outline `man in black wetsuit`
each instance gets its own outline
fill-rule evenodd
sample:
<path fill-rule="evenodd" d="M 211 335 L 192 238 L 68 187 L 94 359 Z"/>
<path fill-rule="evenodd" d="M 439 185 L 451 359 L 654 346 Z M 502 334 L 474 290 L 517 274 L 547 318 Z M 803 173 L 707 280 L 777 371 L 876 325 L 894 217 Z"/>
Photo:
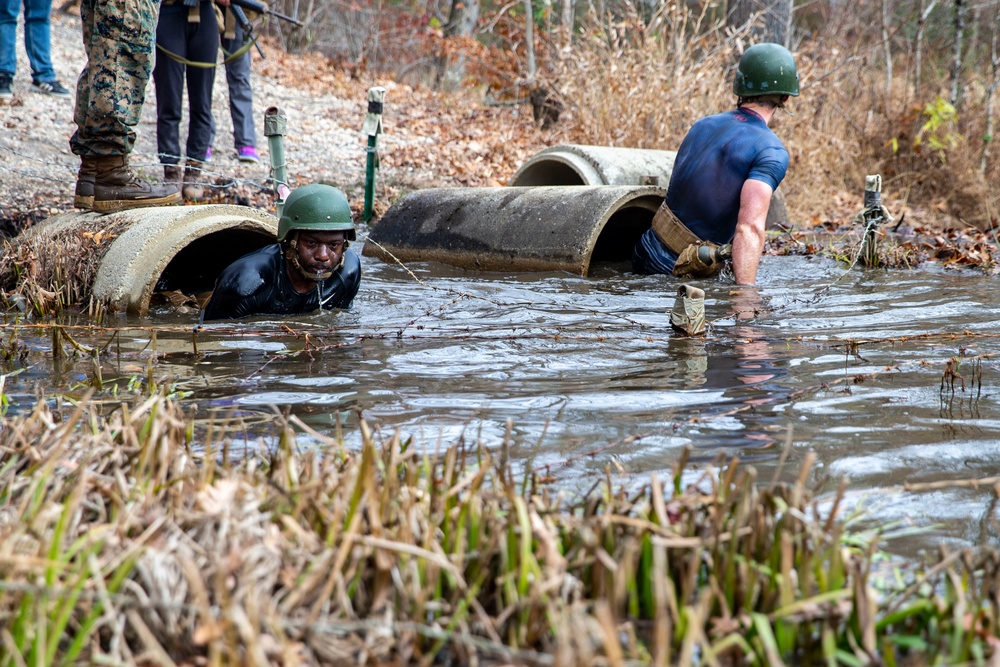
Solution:
<path fill-rule="evenodd" d="M 306 313 L 317 309 L 349 308 L 359 288 L 361 275 L 359 257 L 348 246 L 356 237 L 352 216 L 345 194 L 329 185 L 311 184 L 294 190 L 284 204 L 278 227 L 278 242 L 242 257 L 223 271 L 203 315 L 203 320 L 233 319 L 253 315 L 286 315 Z"/>

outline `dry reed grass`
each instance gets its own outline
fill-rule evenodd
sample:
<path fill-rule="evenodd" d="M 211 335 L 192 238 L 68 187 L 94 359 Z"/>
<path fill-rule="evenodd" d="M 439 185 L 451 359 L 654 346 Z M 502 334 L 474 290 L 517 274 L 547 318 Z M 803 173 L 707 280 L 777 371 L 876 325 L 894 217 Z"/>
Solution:
<path fill-rule="evenodd" d="M 812 458 L 808 457 L 795 484 L 759 483 L 753 469 L 734 461 L 685 485 L 686 461 L 678 461 L 673 479 L 626 491 L 608 477 L 580 499 L 541 485 L 529 474 L 518 480 L 506 462 L 505 443 L 472 447 L 455 444 L 433 455 L 397 438 L 379 439 L 362 423 L 362 447 L 355 452 L 319 436 L 326 450 L 300 449 L 293 428 L 309 430 L 294 420 L 284 423 L 274 446 L 235 460 L 222 424 L 196 434 L 191 420 L 170 400 L 157 396 L 106 412 L 86 401 L 54 409 L 41 402 L 32 414 L 0 423 L 0 665 L 69 664 L 137 664 L 290 665 L 488 663 L 553 665 L 696 664 L 890 664 L 903 655 L 951 663 L 989 654 L 996 642 L 1000 560 L 994 552 L 942 554 L 941 562 L 880 596 L 871 588 L 875 538 L 845 533 L 838 511 L 841 494 L 823 511 L 806 486 Z"/>
<path fill-rule="evenodd" d="M 967 71 L 966 99 L 956 118 L 936 131 L 945 148 L 931 150 L 927 133 L 920 132 L 939 97 L 947 98 L 948 80 L 930 80 L 917 92 L 908 80 L 906 53 L 897 53 L 896 75 L 887 93 L 884 67 L 877 64 L 877 45 L 862 37 L 871 26 L 860 26 L 848 7 L 849 17 L 834 18 L 794 49 L 803 92 L 789 103 L 790 114 L 779 113 L 771 126 L 790 152 L 790 167 L 782 185 L 794 225 L 807 226 L 829 220 L 845 222 L 860 209 L 866 174 L 882 174 L 886 203 L 897 217 L 907 211 L 910 223 L 940 229 L 973 225 L 986 230 L 1000 217 L 1000 160 L 994 158 L 984 173 L 980 168 L 984 144 L 971 139 L 986 134 L 985 103 L 989 72 Z M 743 34 L 731 34 L 682 3 L 664 3 L 651 19 L 629 16 L 610 19 L 588 16 L 569 50 L 549 47 L 541 80 L 557 92 L 569 113 L 552 135 L 556 141 L 675 150 L 695 119 L 735 107 L 731 81 L 741 53 L 749 43 Z"/>
<path fill-rule="evenodd" d="M 71 213 L 49 219 L 46 224 L 32 227 L 12 239 L 3 241 L 3 251 L 0 255 L 0 293 L 5 293 L 6 301 L 19 301 L 38 315 L 48 314 L 69 305 L 87 304 L 91 298 L 91 289 L 101 262 L 113 239 L 130 225 L 131 221 L 127 216 L 118 214 L 102 215 Z"/>

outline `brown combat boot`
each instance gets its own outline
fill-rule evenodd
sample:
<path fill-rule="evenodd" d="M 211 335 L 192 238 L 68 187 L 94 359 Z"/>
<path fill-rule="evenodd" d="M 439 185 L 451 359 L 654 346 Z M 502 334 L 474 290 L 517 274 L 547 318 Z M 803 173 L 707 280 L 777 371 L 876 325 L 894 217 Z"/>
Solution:
<path fill-rule="evenodd" d="M 181 181 L 182 171 L 180 167 L 176 165 L 164 165 L 163 169 L 164 171 L 164 180 L 165 184 L 170 186 L 179 187 Z"/>
<path fill-rule="evenodd" d="M 186 163 L 181 191 L 185 200 L 194 201 L 199 201 L 205 197 L 205 188 L 201 183 L 201 168 L 203 163 L 189 159 Z"/>
<path fill-rule="evenodd" d="M 135 172 L 129 167 L 127 157 L 123 156 L 103 156 L 97 158 L 97 167 L 95 176 L 93 210 L 104 213 L 139 207 L 172 205 L 182 203 L 181 195 L 174 186 L 154 186 L 138 178 Z"/>
<path fill-rule="evenodd" d="M 90 210 L 93 208 L 94 196 L 94 186 L 97 167 L 97 157 L 89 156 L 81 156 L 81 165 L 78 171 L 78 175 L 74 195 L 74 207 L 79 209 Z"/>

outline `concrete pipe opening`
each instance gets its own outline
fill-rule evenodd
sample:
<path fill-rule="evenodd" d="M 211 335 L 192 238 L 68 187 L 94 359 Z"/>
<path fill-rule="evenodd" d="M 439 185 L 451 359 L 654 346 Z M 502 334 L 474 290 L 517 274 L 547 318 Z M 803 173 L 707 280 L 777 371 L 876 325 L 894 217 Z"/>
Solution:
<path fill-rule="evenodd" d="M 197 294 L 213 289 L 216 280 L 223 269 L 242 256 L 275 242 L 275 235 L 243 226 L 235 226 L 210 233 L 195 240 L 180 250 L 169 262 L 157 280 L 154 291 L 158 292 L 173 291 L 180 291 L 186 294 Z"/>
<path fill-rule="evenodd" d="M 565 144 L 547 148 L 530 158 L 512 177 L 509 186 L 580 185 L 654 185 L 665 188 L 668 184 L 676 155 L 673 151 Z"/>
<path fill-rule="evenodd" d="M 242 255 L 275 242 L 278 222 L 272 215 L 252 208 L 230 205 L 201 205 L 196 206 L 149 208 L 136 209 L 113 214 L 124 217 L 129 224 L 111 245 L 101 262 L 93 286 L 93 298 L 106 304 L 110 310 L 142 315 L 147 314 L 154 291 L 180 290 L 187 294 L 195 294 L 212 289 L 216 279 L 223 269 Z"/>
<path fill-rule="evenodd" d="M 154 291 L 180 290 L 189 295 L 213 289 L 217 275 L 237 257 L 276 241 L 277 220 L 273 216 L 251 208 L 228 205 L 204 205 L 148 208 L 140 208 L 104 215 L 93 213 L 69 213 L 53 217 L 19 235 L 12 243 L 11 256 L 15 265 L 22 258 L 32 262 L 35 277 L 42 285 L 50 285 L 81 305 L 92 299 L 114 312 L 125 311 L 140 315 L 146 315 Z"/>
<path fill-rule="evenodd" d="M 627 186 L 550 186 L 546 187 L 490 188 L 451 188 L 423 190 L 406 196 L 393 205 L 373 228 L 364 247 L 364 254 L 388 261 L 436 261 L 463 268 L 487 271 L 568 271 L 586 276 L 596 262 L 628 262 L 636 241 L 650 226 L 652 218 L 664 195 L 662 188 Z"/>
<path fill-rule="evenodd" d="M 565 144 L 547 148 L 528 159 L 512 177 L 509 187 L 567 185 L 654 185 L 664 188 L 668 187 L 676 156 L 676 151 Z M 788 213 L 784 195 L 779 187 L 772 195 L 766 226 L 770 228 L 788 221 Z"/>

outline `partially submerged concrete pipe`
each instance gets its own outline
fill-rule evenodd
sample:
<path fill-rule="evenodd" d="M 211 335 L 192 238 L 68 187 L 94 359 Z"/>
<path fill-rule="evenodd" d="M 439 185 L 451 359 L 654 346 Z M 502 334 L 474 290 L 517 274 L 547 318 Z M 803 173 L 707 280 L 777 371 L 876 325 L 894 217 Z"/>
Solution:
<path fill-rule="evenodd" d="M 665 189 L 668 185 L 676 155 L 675 151 L 654 150 L 566 144 L 546 148 L 529 159 L 515 174 L 508 185 L 515 186 L 571 185 L 655 185 Z"/>
<path fill-rule="evenodd" d="M 417 191 L 397 201 L 373 228 L 364 246 L 364 254 L 390 261 L 436 261 L 468 269 L 500 271 L 537 271 L 560 270 L 587 275 L 594 261 L 627 261 L 637 240 L 650 226 L 653 215 L 663 199 L 664 189 L 652 186 L 553 186 L 547 187 L 449 188 Z"/>
<path fill-rule="evenodd" d="M 141 316 L 147 313 L 154 290 L 179 290 L 191 294 L 214 288 L 215 280 L 224 268 L 241 256 L 276 241 L 277 221 L 273 216 L 253 208 L 230 205 L 201 205 L 178 207 L 141 208 L 118 213 L 131 219 L 134 223 L 115 239 L 102 261 L 93 285 L 94 298 L 104 302 L 113 310 L 124 310 Z"/>
<path fill-rule="evenodd" d="M 242 255 L 274 242 L 276 238 L 277 220 L 269 214 L 252 208 L 229 205 L 200 205 L 133 209 L 106 215 L 91 213 L 69 213 L 51 218 L 21 235 L 20 243 L 54 244 L 71 245 L 75 240 L 101 233 L 106 239 L 92 250 L 87 262 L 99 261 L 96 271 L 81 278 L 88 281 L 93 274 L 91 295 L 113 311 L 125 311 L 139 315 L 147 314 L 153 291 L 180 290 L 190 295 L 212 289 L 216 278 L 227 265 Z"/>
<path fill-rule="evenodd" d="M 676 156 L 675 151 L 566 144 L 546 148 L 532 157 L 515 173 L 510 182 L 510 186 L 576 185 L 656 185 L 667 189 Z M 789 219 L 783 193 L 779 189 L 773 193 L 766 224 L 768 228 Z"/>

